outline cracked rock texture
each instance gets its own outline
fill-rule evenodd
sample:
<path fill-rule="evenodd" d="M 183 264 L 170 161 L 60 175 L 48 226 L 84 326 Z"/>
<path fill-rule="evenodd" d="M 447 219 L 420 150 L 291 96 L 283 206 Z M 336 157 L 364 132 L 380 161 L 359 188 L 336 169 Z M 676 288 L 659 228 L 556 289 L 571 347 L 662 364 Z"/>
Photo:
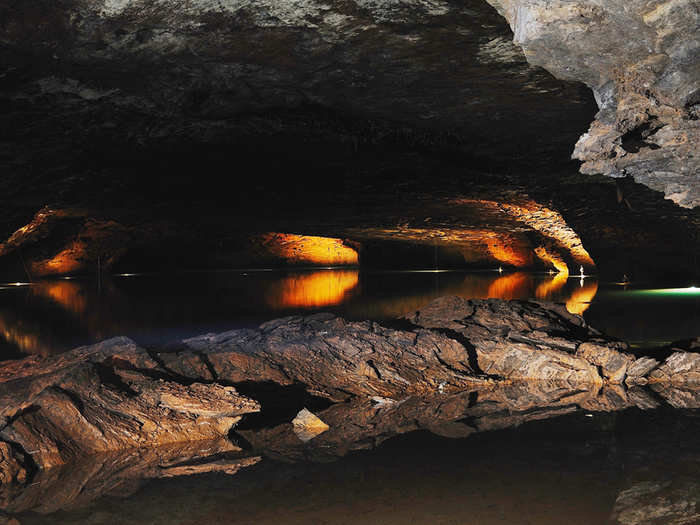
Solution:
<path fill-rule="evenodd" d="M 19 462 L 32 468 L 50 468 L 89 454 L 171 443 L 216 439 L 226 435 L 244 414 L 259 411 L 259 404 L 239 394 L 233 387 L 192 382 L 183 384 L 170 380 L 152 378 L 130 369 L 129 363 L 138 358 L 140 363 L 149 362 L 148 354 L 126 338 L 117 338 L 89 347 L 83 347 L 47 360 L 25 360 L 4 365 L 0 376 L 0 442 L 11 447 L 5 450 L 2 472 L 4 476 L 20 479 L 22 472 L 11 466 Z"/>
<path fill-rule="evenodd" d="M 407 318 L 418 326 L 436 329 L 443 329 L 459 335 L 473 345 L 479 369 L 486 373 L 514 379 L 538 379 L 567 381 L 572 384 L 583 383 L 600 383 L 605 379 L 615 384 L 625 381 L 627 367 L 634 361 L 634 357 L 626 352 L 626 343 L 611 341 L 586 325 L 581 317 L 570 314 L 563 306 L 525 301 L 506 302 L 497 300 L 468 300 L 458 297 L 449 297 L 436 300 Z"/>
<path fill-rule="evenodd" d="M 472 300 L 448 297 L 438 299 L 391 328 L 372 322 L 349 322 L 330 314 L 282 318 L 265 323 L 257 329 L 241 329 L 184 340 L 166 351 L 146 351 L 125 338 L 117 338 L 45 359 L 34 356 L 0 366 L 0 426 L 1 479 L 6 482 L 24 480 L 28 470 L 52 468 L 85 455 L 172 443 L 216 439 L 226 435 L 244 415 L 259 411 L 260 403 L 238 393 L 234 386 L 273 382 L 280 386 L 300 384 L 310 393 L 338 402 L 359 398 L 392 402 L 411 396 L 427 396 L 486 387 L 513 380 L 556 381 L 572 390 L 597 388 L 605 384 L 621 391 L 617 398 L 628 398 L 620 384 L 648 384 L 673 406 L 698 406 L 697 392 L 687 389 L 698 383 L 698 353 L 676 351 L 663 363 L 627 354 L 627 344 L 606 338 L 560 305 L 524 301 Z M 637 388 L 622 405 L 654 406 L 654 400 Z"/>
<path fill-rule="evenodd" d="M 655 190 L 664 192 L 667 198 L 684 207 L 700 206 L 700 119 L 700 7 L 696 0 L 634 0 L 622 3 L 613 1 L 488 0 L 510 23 L 516 43 L 522 47 L 529 62 L 543 67 L 559 78 L 584 82 L 593 89 L 600 110 L 590 128 L 578 141 L 573 156 L 583 162 L 581 172 L 589 174 L 601 173 L 613 177 L 629 176 Z"/>

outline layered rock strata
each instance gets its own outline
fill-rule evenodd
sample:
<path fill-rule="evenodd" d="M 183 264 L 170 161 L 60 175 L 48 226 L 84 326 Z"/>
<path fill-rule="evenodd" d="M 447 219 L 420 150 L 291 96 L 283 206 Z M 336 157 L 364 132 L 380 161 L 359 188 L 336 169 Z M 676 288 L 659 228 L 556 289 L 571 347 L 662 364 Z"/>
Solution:
<path fill-rule="evenodd" d="M 370 322 L 349 322 L 329 314 L 284 318 L 268 322 L 255 329 L 245 329 L 188 339 L 162 352 L 147 351 L 125 338 L 118 338 L 46 359 L 36 357 L 5 363 L 0 369 L 0 454 L 0 477 L 4 482 L 24 480 L 34 470 L 57 466 L 84 455 L 171 443 L 217 439 L 227 435 L 243 416 L 260 410 L 260 403 L 238 392 L 242 386 L 254 393 L 253 384 L 268 383 L 283 385 L 302 384 L 308 392 L 335 402 L 372 398 L 379 403 L 392 403 L 411 396 L 424 397 L 494 387 L 516 380 L 556 381 L 570 391 L 598 389 L 605 384 L 625 398 L 625 387 L 648 384 L 674 406 L 697 406 L 697 391 L 678 389 L 699 384 L 700 354 L 676 351 L 662 363 L 649 357 L 634 358 L 624 343 L 608 339 L 560 305 L 525 301 L 473 300 L 449 297 L 440 299 L 398 321 L 393 328 Z M 633 404 L 653 406 L 654 400 L 637 388 Z"/>
<path fill-rule="evenodd" d="M 543 67 L 559 78 L 584 82 L 593 89 L 600 110 L 590 128 L 578 141 L 573 157 L 584 162 L 580 171 L 589 174 L 601 173 L 613 177 L 630 177 L 664 194 L 682 207 L 700 206 L 700 158 L 697 154 L 700 137 L 700 11 L 695 0 L 611 2 L 571 2 L 540 0 L 488 0 L 509 22 L 514 34 L 514 41 L 522 47 L 529 62 Z"/>
<path fill-rule="evenodd" d="M 233 387 L 216 384 L 184 383 L 145 375 L 129 368 L 128 363 L 135 359 L 144 360 L 149 355 L 126 338 L 118 338 L 90 347 L 80 348 L 49 360 L 30 359 L 5 365 L 0 376 L 0 443 L 4 458 L 0 463 L 0 478 L 6 481 L 21 480 L 27 475 L 27 470 L 51 468 L 90 454 L 165 444 L 217 439 L 226 434 L 244 414 L 259 411 L 258 403 L 238 393 Z"/>

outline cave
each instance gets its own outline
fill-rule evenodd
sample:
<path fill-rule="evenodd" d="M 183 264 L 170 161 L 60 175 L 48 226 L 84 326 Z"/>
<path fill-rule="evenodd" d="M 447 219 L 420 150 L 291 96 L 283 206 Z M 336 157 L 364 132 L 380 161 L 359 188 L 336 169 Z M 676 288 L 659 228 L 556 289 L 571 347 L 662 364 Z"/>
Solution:
<path fill-rule="evenodd" d="M 700 523 L 697 463 L 700 355 L 700 11 L 696 1 L 422 0 L 5 0 L 0 9 L 0 523 L 228 523 L 233 515 L 243 523 L 548 523 L 644 525 Z"/>

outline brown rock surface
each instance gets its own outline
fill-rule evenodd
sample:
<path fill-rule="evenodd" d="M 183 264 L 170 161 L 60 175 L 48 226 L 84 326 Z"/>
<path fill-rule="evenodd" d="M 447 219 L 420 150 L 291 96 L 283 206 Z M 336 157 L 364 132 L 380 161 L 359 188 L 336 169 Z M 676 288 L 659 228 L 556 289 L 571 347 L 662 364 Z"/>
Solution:
<path fill-rule="evenodd" d="M 438 332 L 429 330 L 397 330 L 372 322 L 348 322 L 331 314 L 316 314 L 305 317 L 288 317 L 264 323 L 258 330 L 236 330 L 219 334 L 211 334 L 183 341 L 184 352 L 158 354 L 158 358 L 169 371 L 180 374 L 197 366 L 189 364 L 205 358 L 217 379 L 231 382 L 250 381 L 273 381 L 282 384 L 301 382 L 313 393 L 335 400 L 344 400 L 353 396 L 379 396 L 396 398 L 433 392 L 440 388 L 457 391 L 489 382 L 488 378 L 478 377 L 470 365 L 468 350 L 458 341 Z"/>
<path fill-rule="evenodd" d="M 605 379 L 614 383 L 620 383 L 624 380 L 626 367 L 635 359 L 625 352 L 627 344 L 607 339 L 595 330 L 587 326 L 581 317 L 570 314 L 563 306 L 529 301 L 467 300 L 457 297 L 438 299 L 419 311 L 406 316 L 412 323 L 423 327 L 447 330 L 467 340 L 473 347 L 475 365 L 486 373 L 513 379 L 528 379 L 568 381 L 572 384 L 585 383 L 600 383 Z M 597 368 L 602 368 L 602 377 Z"/>
<path fill-rule="evenodd" d="M 479 399 L 490 398 L 522 414 L 514 416 L 497 411 L 483 421 L 485 429 L 511 425 L 514 417 L 526 420 L 568 411 L 571 404 L 587 410 L 620 410 L 632 405 L 650 409 L 658 404 L 653 395 L 636 385 L 651 383 L 655 391 L 675 407 L 697 407 L 698 353 L 676 351 L 658 368 L 656 360 L 631 356 L 626 344 L 606 338 L 560 305 L 527 301 L 469 300 L 446 296 L 396 322 L 400 329 L 369 322 L 349 322 L 330 314 L 282 318 L 265 323 L 257 329 L 244 329 L 187 339 L 161 352 L 143 350 L 127 338 L 117 338 L 42 360 L 35 356 L 0 366 L 0 415 L 1 475 L 4 482 L 23 479 L 28 471 L 59 466 L 84 456 L 172 443 L 217 439 L 227 435 L 244 415 L 261 410 L 258 402 L 238 393 L 237 387 L 256 397 L 256 384 L 303 385 L 307 392 L 335 401 L 346 401 L 317 414 L 330 428 L 310 441 L 324 442 L 341 431 L 353 435 L 344 420 L 383 410 L 417 410 L 437 396 L 463 393 L 454 410 L 462 416 L 476 417 L 470 391 L 480 390 Z M 446 435 L 460 435 L 471 432 L 454 417 L 427 421 L 424 426 Z M 396 427 L 408 428 L 420 419 L 414 414 Z M 510 384 L 521 380 L 537 380 L 534 387 Z M 449 403 L 443 398 L 439 411 L 448 410 Z M 195 472 L 199 467 L 186 467 L 180 473 Z M 216 464 L 212 469 L 227 470 L 226 464 Z"/>
<path fill-rule="evenodd" d="M 451 394 L 411 397 L 396 401 L 384 398 L 356 398 L 347 403 L 337 403 L 317 413 L 329 428 L 309 440 L 302 439 L 292 421 L 267 428 L 235 431 L 251 445 L 252 450 L 244 451 L 227 439 L 175 444 L 88 456 L 70 464 L 36 473 L 30 485 L 11 485 L 0 488 L 0 510 L 12 514 L 30 510 L 41 514 L 84 506 L 104 495 L 128 496 L 141 486 L 141 480 L 155 478 L 219 471 L 234 473 L 241 468 L 255 464 L 263 457 L 289 462 L 310 461 L 326 462 L 335 460 L 353 451 L 376 448 L 388 438 L 423 429 L 444 437 L 461 438 L 473 434 L 512 427 L 533 421 L 544 420 L 584 411 L 610 412 L 635 407 L 645 409 L 657 406 L 647 393 L 634 389 L 626 391 L 616 388 L 591 385 L 573 392 L 568 384 L 548 381 L 506 384 Z"/>
<path fill-rule="evenodd" d="M 655 382 L 670 383 L 675 385 L 680 384 L 700 384 L 700 354 L 688 352 L 675 352 L 670 356 L 657 368 L 652 371 L 649 375 L 649 382 Z"/>
<path fill-rule="evenodd" d="M 395 436 L 418 430 L 426 430 L 444 437 L 460 438 L 477 433 L 517 426 L 530 421 L 542 420 L 582 411 L 615 411 L 637 406 L 644 409 L 658 406 L 649 404 L 649 396 L 628 396 L 625 391 L 614 388 L 603 388 L 597 385 L 582 386 L 574 392 L 568 383 L 550 381 L 535 382 L 517 382 L 452 394 L 436 394 L 429 396 L 411 397 L 396 401 L 381 398 L 367 399 L 358 398 L 348 403 L 336 404 L 316 414 L 330 427 L 327 431 L 307 441 L 300 439 L 291 423 L 285 423 L 271 428 L 236 431 L 252 445 L 256 453 L 286 461 L 326 461 L 343 456 L 354 450 L 370 449 Z"/>
<path fill-rule="evenodd" d="M 27 475 L 27 471 L 24 465 L 24 459 L 13 448 L 10 444 L 4 442 L 0 442 L 0 484 L 15 482 L 25 482 Z"/>
<path fill-rule="evenodd" d="M 213 439 L 225 436 L 244 414 L 260 410 L 257 403 L 237 393 L 234 388 L 214 384 L 208 385 L 197 383 L 181 384 L 172 380 L 154 379 L 141 373 L 122 368 L 135 363 L 156 368 L 145 351 L 136 347 L 126 338 L 116 338 L 91 347 L 83 347 L 54 358 L 38 361 L 31 357 L 30 367 L 22 367 L 22 363 L 11 363 L 8 368 L 16 374 L 0 373 L 0 415 L 5 421 L 0 430 L 0 442 L 11 443 L 31 457 L 30 466 L 44 469 L 59 465 L 87 454 L 169 443 Z"/>

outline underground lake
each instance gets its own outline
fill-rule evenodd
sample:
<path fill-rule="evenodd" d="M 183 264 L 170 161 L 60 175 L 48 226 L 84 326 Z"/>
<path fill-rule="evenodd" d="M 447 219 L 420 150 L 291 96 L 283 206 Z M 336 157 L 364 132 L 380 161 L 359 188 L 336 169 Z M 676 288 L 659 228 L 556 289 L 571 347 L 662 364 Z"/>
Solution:
<path fill-rule="evenodd" d="M 700 525 L 700 11 L 697 0 L 1 0 L 0 5 L 0 525 L 192 525 L 198 524 L 317 525 Z"/>

